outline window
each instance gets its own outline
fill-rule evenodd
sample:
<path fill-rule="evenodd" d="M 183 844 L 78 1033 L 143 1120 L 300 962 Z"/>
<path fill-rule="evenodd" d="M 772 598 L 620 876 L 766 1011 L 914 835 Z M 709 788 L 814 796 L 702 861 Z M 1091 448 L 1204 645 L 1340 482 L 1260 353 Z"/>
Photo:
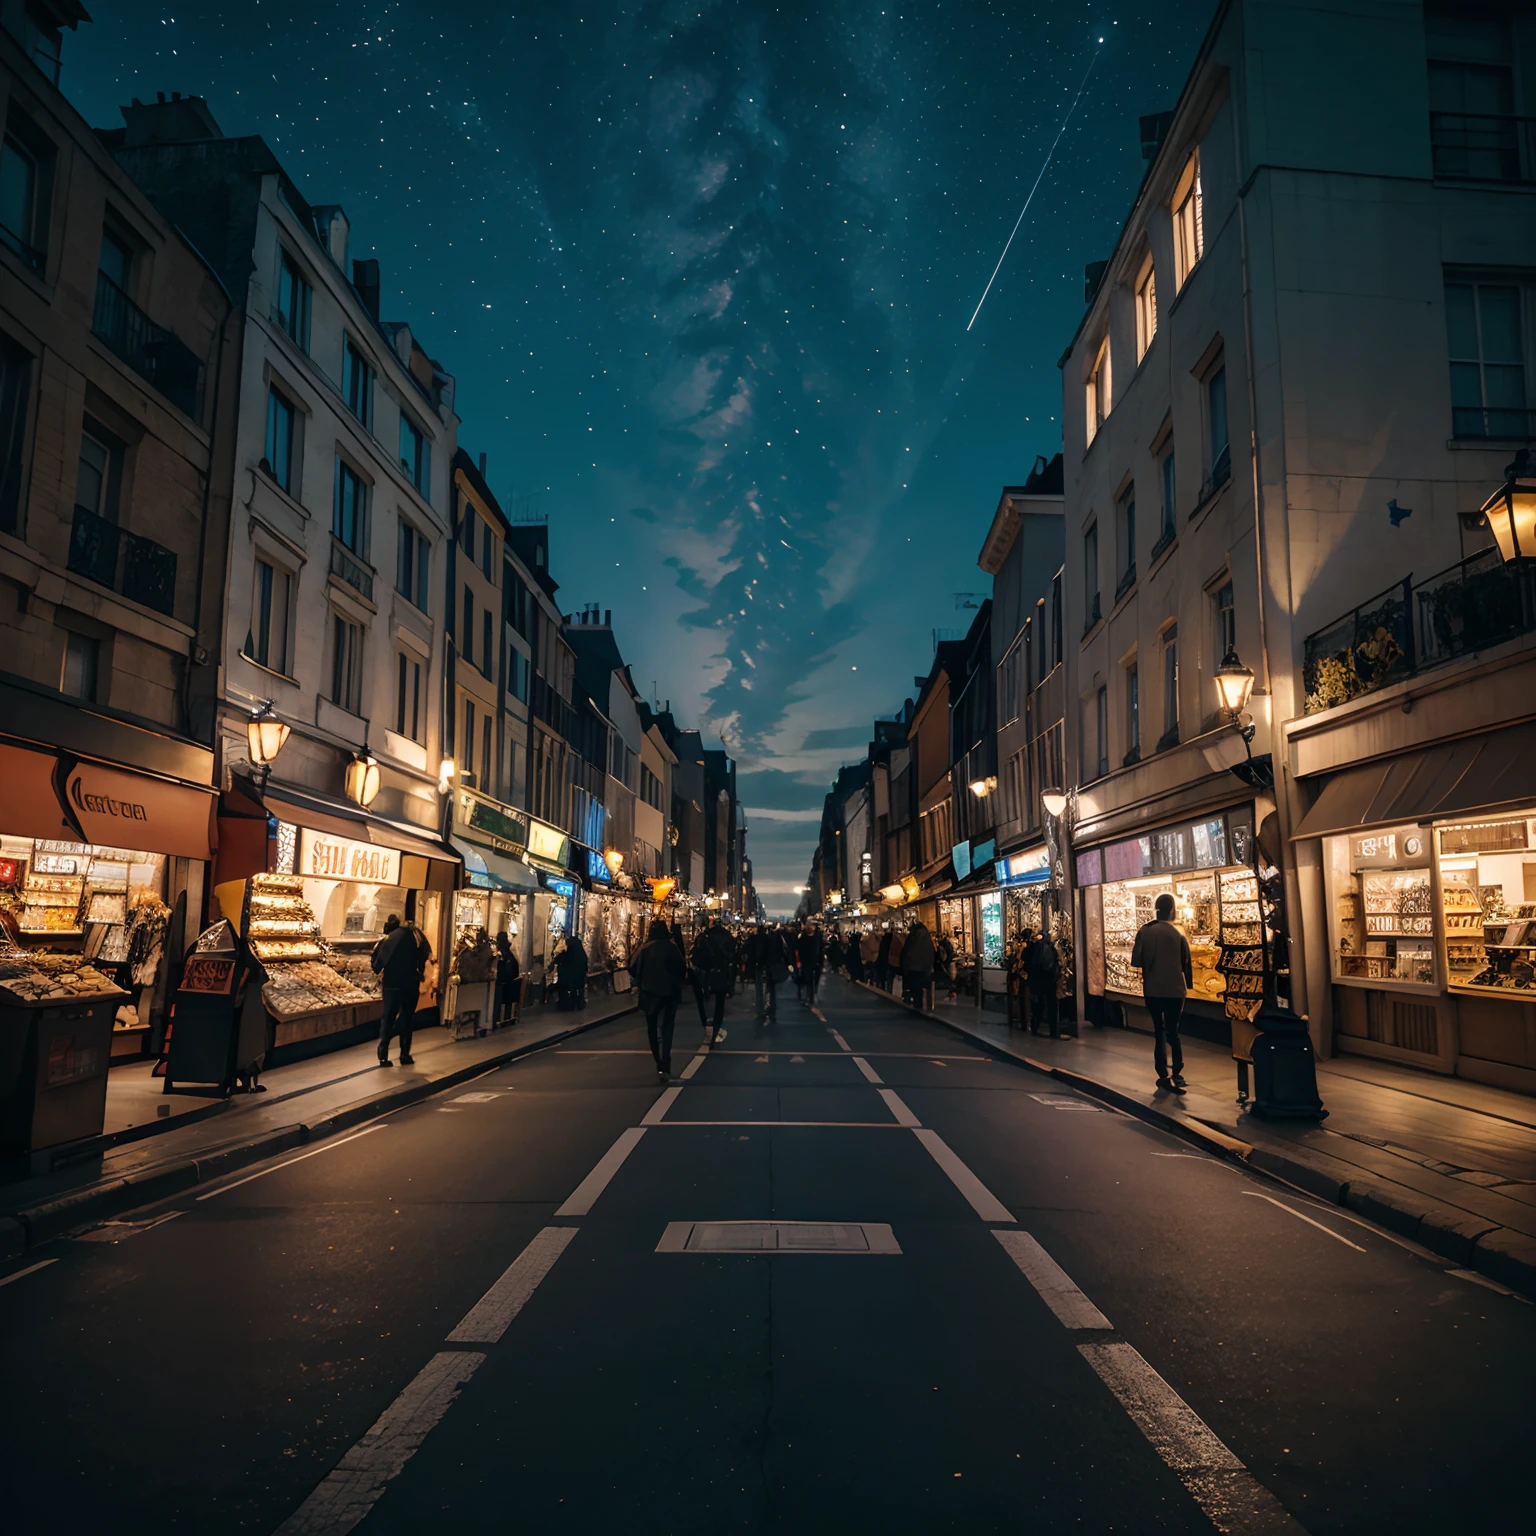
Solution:
<path fill-rule="evenodd" d="M 1162 633 L 1164 708 L 1163 717 L 1164 733 L 1158 749 L 1177 744 L 1179 728 L 1178 659 L 1177 624 L 1170 624 Z"/>
<path fill-rule="evenodd" d="M 1089 526 L 1084 535 L 1085 631 L 1101 618 L 1101 608 L 1099 580 L 1098 534 L 1096 524 Z"/>
<path fill-rule="evenodd" d="M 1236 649 L 1236 635 L 1235 612 L 1232 581 L 1228 579 L 1213 594 L 1215 652 L 1221 659 Z"/>
<path fill-rule="evenodd" d="M 1203 202 L 1198 148 L 1190 157 L 1177 184 L 1172 204 L 1175 260 L 1175 291 L 1182 288 L 1203 255 Z"/>
<path fill-rule="evenodd" d="M 256 563 L 252 613 L 244 648 L 245 654 L 255 662 L 278 673 L 289 674 L 289 644 L 292 579 L 290 573 L 259 557 Z"/>
<path fill-rule="evenodd" d="M 400 418 L 400 459 L 402 469 L 417 491 L 425 497 L 430 497 L 430 442 L 403 411 Z M 466 543 L 466 551 L 473 557 L 472 543 Z M 466 536 L 472 541 L 472 529 Z M 470 521 L 470 515 L 466 513 L 466 521 Z"/>
<path fill-rule="evenodd" d="M 1086 443 L 1091 444 L 1111 409 L 1111 382 L 1109 341 L 1107 335 L 1100 344 L 1085 390 Z"/>
<path fill-rule="evenodd" d="M 1052 618 L 1051 667 L 1058 665 L 1063 661 L 1063 605 L 1062 572 L 1058 571 L 1053 579 L 1051 596 Z"/>
<path fill-rule="evenodd" d="M 1139 672 L 1137 663 L 1133 660 L 1125 670 L 1127 717 L 1126 715 L 1128 750 L 1126 759 L 1127 765 L 1139 759 L 1140 747 L 1139 714 Z"/>
<path fill-rule="evenodd" d="M 354 714 L 360 714 L 363 634 L 361 626 L 338 614 L 332 613 L 332 676 L 331 699 L 334 704 Z"/>
<path fill-rule="evenodd" d="M 0 336 L 0 530 L 14 532 L 19 531 L 28 408 L 30 399 L 32 356 Z"/>
<path fill-rule="evenodd" d="M 1522 180 L 1519 123 L 1515 116 L 1515 86 L 1511 61 L 1515 56 L 1507 17 L 1487 12 L 1477 14 L 1469 8 L 1426 8 L 1425 27 L 1427 48 L 1431 143 L 1434 174 L 1438 177 L 1500 181 Z"/>
<path fill-rule="evenodd" d="M 343 393 L 348 409 L 365 428 L 372 430 L 373 418 L 374 369 L 349 335 L 344 335 L 343 368 Z"/>
<path fill-rule="evenodd" d="M 1210 458 L 1209 486 L 1212 491 L 1225 484 L 1230 476 L 1230 453 L 1225 370 L 1222 365 L 1209 378 L 1206 384 L 1207 418 Z"/>
<path fill-rule="evenodd" d="M 475 727 L 476 713 L 473 701 L 466 698 L 464 702 L 463 762 L 462 766 L 465 772 L 473 774 L 475 759 Z"/>
<path fill-rule="evenodd" d="M 662 784 L 660 778 L 643 762 L 640 771 L 640 794 L 643 801 L 648 805 L 658 810 L 665 810 Z"/>
<path fill-rule="evenodd" d="M 528 701 L 530 670 L 529 659 L 514 646 L 509 646 L 508 654 L 507 691 L 524 703 Z"/>
<path fill-rule="evenodd" d="M 338 456 L 336 463 L 336 473 L 333 515 L 333 533 L 353 553 L 366 559 L 367 541 L 367 485 L 353 468 Z"/>
<path fill-rule="evenodd" d="M 466 507 L 461 520 L 461 546 L 472 563 L 475 557 L 475 536 L 477 519 L 473 513 Z M 402 420 L 402 440 L 404 435 L 405 427 L 404 417 Z"/>
<path fill-rule="evenodd" d="M 269 473 L 276 484 L 291 495 L 297 495 L 293 474 L 296 407 L 279 391 L 273 387 L 269 388 L 265 445 L 265 457 Z"/>
<path fill-rule="evenodd" d="M 481 745 L 480 760 L 483 779 L 482 787 L 489 793 L 495 793 L 496 787 L 493 782 L 495 758 L 493 752 L 493 718 L 487 713 L 481 721 Z"/>
<path fill-rule="evenodd" d="M 110 232 L 104 232 L 99 260 L 99 273 L 110 281 L 120 292 L 127 293 L 130 283 L 132 259 L 131 250 L 125 242 Z"/>
<path fill-rule="evenodd" d="M 396 591 L 423 612 L 429 611 L 430 542 L 402 516 L 399 520 Z"/>
<path fill-rule="evenodd" d="M 1122 495 L 1117 504 L 1120 573 L 1116 594 L 1117 598 L 1129 590 L 1136 580 L 1136 508 L 1134 486 L 1130 486 Z"/>
<path fill-rule="evenodd" d="M 503 618 L 522 638 L 531 639 L 531 595 L 525 583 L 517 575 L 509 562 L 504 568 L 503 589 Z"/>
<path fill-rule="evenodd" d="M 466 585 L 463 590 L 463 616 L 460 651 L 466 663 L 473 664 L 473 638 L 474 604 L 471 589 Z"/>
<path fill-rule="evenodd" d="M 397 677 L 395 729 L 397 734 L 418 742 L 424 740 L 421 725 L 421 662 L 415 657 L 400 651 L 397 655 Z"/>
<path fill-rule="evenodd" d="M 98 694 L 101 644 L 99 639 L 68 631 L 66 637 L 61 683 L 61 692 L 86 702 L 96 702 Z"/>
<path fill-rule="evenodd" d="M 480 664 L 483 674 L 489 679 L 494 677 L 496 650 L 493 639 L 493 616 L 490 610 L 486 609 L 481 614 L 481 639 Z"/>
<path fill-rule="evenodd" d="M 1138 363 L 1143 359 L 1155 336 L 1157 329 L 1157 314 L 1155 268 L 1149 256 L 1135 289 L 1136 344 Z"/>
<path fill-rule="evenodd" d="M 0 240 L 21 258 L 34 272 L 41 273 L 44 265 L 48 168 L 45 160 L 13 126 L 5 134 L 0 149 Z"/>
<path fill-rule="evenodd" d="M 284 249 L 281 254 L 278 281 L 276 316 L 277 323 L 301 349 L 307 352 L 309 348 L 312 295 L 311 286 L 303 277 L 294 258 Z"/>
<path fill-rule="evenodd" d="M 116 522 L 117 462 L 113 449 L 87 431 L 82 433 L 78 463 L 75 502 L 76 512 L 83 511 L 109 522 Z"/>
<path fill-rule="evenodd" d="M 1459 438 L 1525 438 L 1532 418 L 1527 405 L 1521 334 L 1521 291 L 1516 285 L 1449 281 L 1445 285 L 1453 415 L 1453 435 Z"/>
<path fill-rule="evenodd" d="M 1023 632 L 1006 654 L 997 671 L 998 700 L 997 705 L 997 720 L 1000 725 L 1011 724 L 1018 716 L 1022 690 L 1020 685 L 1021 665 L 1028 654 L 1031 638 L 1031 621 L 1027 621 Z"/>
<path fill-rule="evenodd" d="M 1095 707 L 1097 754 L 1096 777 L 1103 777 L 1108 771 L 1108 710 L 1107 687 L 1102 685 L 1097 689 Z"/>
<path fill-rule="evenodd" d="M 483 573 L 488 581 L 494 583 L 493 569 L 494 565 L 494 538 L 493 531 L 489 524 L 484 524 L 481 529 L 481 565 Z"/>
<path fill-rule="evenodd" d="M 1160 462 L 1161 498 L 1161 524 L 1159 545 L 1163 545 L 1174 536 L 1176 525 L 1176 476 L 1175 451 L 1171 440 Z"/>

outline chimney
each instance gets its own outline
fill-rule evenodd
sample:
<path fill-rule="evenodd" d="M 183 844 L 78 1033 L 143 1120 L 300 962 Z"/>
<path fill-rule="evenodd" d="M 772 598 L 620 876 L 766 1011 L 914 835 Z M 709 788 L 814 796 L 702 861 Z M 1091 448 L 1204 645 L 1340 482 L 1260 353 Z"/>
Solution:
<path fill-rule="evenodd" d="M 125 124 L 123 148 L 134 148 L 159 144 L 187 143 L 222 138 L 223 133 L 202 97 L 176 93 L 168 100 L 164 92 L 159 92 L 155 103 L 147 105 L 134 97 L 128 106 L 120 108 Z"/>
<path fill-rule="evenodd" d="M 1089 304 L 1093 302 L 1108 266 L 1108 262 L 1102 260 L 1085 264 L 1084 272 L 1084 301 Z"/>
<path fill-rule="evenodd" d="M 1156 156 L 1170 128 L 1174 114 L 1171 110 L 1140 117 L 1139 122 L 1141 151 L 1144 161 L 1151 162 Z"/>
<path fill-rule="evenodd" d="M 479 455 L 478 466 L 480 475 L 483 481 L 487 471 L 487 455 L 485 451 L 481 451 Z"/>
<path fill-rule="evenodd" d="M 607 627 L 611 627 L 611 609 L 606 609 L 604 612 L 604 625 Z"/>
<path fill-rule="evenodd" d="M 356 259 L 352 265 L 352 284 L 361 302 L 376 322 L 380 315 L 380 265 L 378 259 Z"/>
<path fill-rule="evenodd" d="M 350 232 L 350 223 L 343 209 L 338 205 L 319 205 L 312 209 L 316 234 L 338 266 L 345 272 L 347 249 Z"/>

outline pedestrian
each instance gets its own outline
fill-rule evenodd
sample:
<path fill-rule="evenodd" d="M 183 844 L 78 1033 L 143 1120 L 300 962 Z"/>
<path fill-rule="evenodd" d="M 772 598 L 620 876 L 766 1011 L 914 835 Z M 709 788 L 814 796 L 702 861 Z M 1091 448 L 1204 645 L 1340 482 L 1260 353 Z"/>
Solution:
<path fill-rule="evenodd" d="M 927 1006 L 929 989 L 932 985 L 935 951 L 931 935 L 925 924 L 920 921 L 915 922 L 907 935 L 901 951 L 904 999 L 921 1010 Z"/>
<path fill-rule="evenodd" d="M 874 984 L 881 990 L 889 991 L 891 975 L 890 953 L 893 940 L 893 931 L 887 928 L 882 934 L 878 942 L 875 964 Z"/>
<path fill-rule="evenodd" d="M 861 980 L 870 985 L 879 985 L 879 959 L 882 940 L 877 937 L 872 926 L 865 930 L 859 942 L 861 962 Z"/>
<path fill-rule="evenodd" d="M 805 1007 L 814 1007 L 821 973 L 825 958 L 825 945 L 820 930 L 807 919 L 795 941 L 795 959 L 799 1000 Z"/>
<path fill-rule="evenodd" d="M 886 956 L 886 971 L 885 990 L 890 991 L 898 978 L 903 976 L 902 958 L 906 937 L 906 929 L 898 927 L 892 930 Z"/>
<path fill-rule="evenodd" d="M 864 980 L 864 971 L 862 953 L 862 936 L 856 928 L 848 937 L 844 951 L 844 959 L 849 979 L 856 984 Z"/>
<path fill-rule="evenodd" d="M 458 1013 L 461 1018 L 473 1017 L 473 1033 L 479 1036 L 491 1028 L 495 1013 L 498 965 L 496 952 L 482 926 L 469 932 L 457 955 L 456 968 L 459 977 L 458 1000 Z"/>
<path fill-rule="evenodd" d="M 755 1019 L 760 1022 L 765 1018 L 765 974 L 762 962 L 762 951 L 765 932 L 761 926 L 755 926 L 743 946 L 746 972 L 754 981 L 755 997 Z"/>
<path fill-rule="evenodd" d="M 760 960 L 766 993 L 767 1021 L 776 1021 L 777 988 L 789 979 L 790 971 L 790 949 L 785 933 L 776 925 L 768 929 L 764 936 Z"/>
<path fill-rule="evenodd" d="M 1024 967 L 1028 993 L 1030 1030 L 1036 1036 L 1048 1025 L 1051 1038 L 1060 1038 L 1060 1011 L 1057 1000 L 1059 960 L 1055 945 L 1047 932 L 1043 930 L 1027 947 L 1024 956 Z"/>
<path fill-rule="evenodd" d="M 496 935 L 497 969 L 496 1025 L 515 1023 L 520 989 L 520 967 L 511 947 L 508 933 L 504 928 Z"/>
<path fill-rule="evenodd" d="M 935 945 L 937 973 L 946 981 L 948 1001 L 953 1002 L 957 997 L 955 970 L 956 952 L 951 937 L 946 933 L 941 933 Z"/>
<path fill-rule="evenodd" d="M 724 1037 L 723 1018 L 727 998 L 732 988 L 736 958 L 734 941 L 717 915 L 695 941 L 692 962 L 692 977 L 705 1035 L 705 1047 L 710 1048 Z M 706 996 L 712 1003 L 712 1016 L 706 1010 Z"/>
<path fill-rule="evenodd" d="M 825 958 L 828 971 L 838 971 L 843 968 L 845 961 L 845 954 L 841 937 L 835 930 L 827 941 Z"/>
<path fill-rule="evenodd" d="M 400 1040 L 400 1060 L 403 1065 L 415 1064 L 410 1052 L 415 1007 L 422 970 L 417 943 L 412 930 L 402 925 L 397 914 L 391 912 L 385 920 L 383 937 L 374 946 L 370 960 L 371 968 L 380 977 L 383 1001 L 378 1048 L 378 1061 L 381 1066 L 390 1066 L 390 1041 L 398 1030 Z"/>
<path fill-rule="evenodd" d="M 674 919 L 670 928 L 670 936 L 671 940 L 686 963 L 688 954 L 688 949 L 680 922 Z"/>
<path fill-rule="evenodd" d="M 1192 957 L 1186 937 L 1172 922 L 1175 905 L 1173 895 L 1164 892 L 1156 898 L 1154 920 L 1142 926 L 1136 934 L 1130 964 L 1141 971 L 1144 1000 L 1154 1024 L 1154 1054 L 1158 1089 L 1182 1092 L 1186 1086 L 1182 1072 L 1183 1058 L 1178 1028 L 1184 1000 L 1192 983 Z M 1167 1055 L 1171 1052 L 1172 1076 L 1168 1071 Z"/>
<path fill-rule="evenodd" d="M 561 999 L 560 1006 L 564 1009 L 581 1009 L 584 1005 L 584 996 L 589 964 L 587 954 L 579 935 L 571 934 L 557 959 L 557 970 Z"/>
<path fill-rule="evenodd" d="M 639 1007 L 646 1021 L 648 1039 L 659 1077 L 665 1082 L 671 1075 L 671 1051 L 678 1006 L 682 997 L 686 966 L 682 955 L 664 921 L 655 918 L 651 925 L 648 942 L 640 949 L 629 969 L 638 989 Z"/>

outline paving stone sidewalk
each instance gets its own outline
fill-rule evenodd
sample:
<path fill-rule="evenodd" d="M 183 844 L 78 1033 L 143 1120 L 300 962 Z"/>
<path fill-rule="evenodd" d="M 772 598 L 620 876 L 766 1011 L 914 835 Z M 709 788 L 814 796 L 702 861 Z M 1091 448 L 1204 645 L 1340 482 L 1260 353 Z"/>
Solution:
<path fill-rule="evenodd" d="M 1186 1094 L 1167 1094 L 1156 1087 L 1150 1034 L 1083 1024 L 1077 1037 L 1037 1037 L 971 1005 L 939 1002 L 929 1015 L 979 1044 L 1074 1084 L 1108 1102 L 1358 1213 L 1446 1258 L 1524 1294 L 1536 1296 L 1536 1101 L 1524 1095 L 1351 1056 L 1318 1063 L 1319 1090 L 1329 1117 L 1321 1124 L 1267 1121 L 1236 1103 L 1236 1065 L 1226 1049 L 1200 1040 L 1184 1040 Z"/>
<path fill-rule="evenodd" d="M 531 1009 L 514 1026 L 458 1042 L 440 1027 L 419 1031 L 413 1043 L 414 1067 L 379 1067 L 375 1040 L 264 1073 L 267 1093 L 212 1100 L 192 1095 L 192 1106 L 173 1118 L 150 1120 L 160 1082 L 148 1078 L 149 1066 L 127 1078 L 115 1105 L 109 1083 L 109 1128 L 115 1115 L 129 1138 L 101 1148 L 99 1154 L 53 1172 L 0 1186 L 0 1262 L 64 1231 L 129 1210 L 301 1144 L 335 1134 L 388 1111 L 411 1104 L 501 1064 L 633 1011 L 634 994 L 596 998 L 583 1010 Z"/>

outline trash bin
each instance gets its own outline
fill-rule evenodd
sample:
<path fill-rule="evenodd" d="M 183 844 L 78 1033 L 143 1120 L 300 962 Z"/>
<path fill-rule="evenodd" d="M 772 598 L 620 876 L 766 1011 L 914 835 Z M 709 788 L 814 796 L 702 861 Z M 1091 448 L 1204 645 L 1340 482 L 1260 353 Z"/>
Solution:
<path fill-rule="evenodd" d="M 124 994 L 114 991 L 111 995 L 0 1006 L 0 1068 L 5 1069 L 0 1094 L 0 1142 L 15 1150 L 30 1152 L 98 1135 L 102 1132 L 114 1016 Z"/>

